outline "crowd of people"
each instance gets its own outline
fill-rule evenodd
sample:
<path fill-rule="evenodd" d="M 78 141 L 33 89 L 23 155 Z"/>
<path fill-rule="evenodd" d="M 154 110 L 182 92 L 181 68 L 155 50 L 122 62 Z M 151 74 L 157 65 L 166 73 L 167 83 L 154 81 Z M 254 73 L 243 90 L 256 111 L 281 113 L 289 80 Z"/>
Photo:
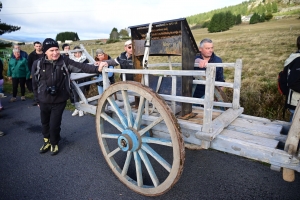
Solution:
<path fill-rule="evenodd" d="M 97 73 L 96 79 L 98 80 L 97 87 L 100 96 L 103 92 L 103 80 L 102 71 L 103 67 L 113 68 L 119 64 L 121 69 L 135 69 L 132 58 L 132 40 L 125 41 L 124 50 L 117 58 L 113 59 L 102 49 L 97 49 L 94 61 L 88 60 L 86 55 L 81 51 L 79 45 L 72 48 L 77 51 L 71 53 L 69 44 L 62 44 L 63 54 L 59 50 L 59 44 L 51 38 L 46 38 L 43 43 L 37 42 L 34 43 L 34 49 L 29 55 L 20 49 L 20 46 L 14 44 L 12 55 L 8 65 L 7 75 L 8 79 L 12 81 L 13 90 L 10 102 L 16 102 L 18 88 L 20 85 L 21 93 L 21 100 L 25 102 L 25 84 L 27 87 L 28 91 L 34 93 L 34 100 L 33 105 L 38 105 L 40 110 L 40 115 L 42 127 L 43 143 L 39 153 L 44 153 L 50 150 L 52 155 L 56 155 L 59 151 L 58 145 L 60 138 L 62 115 L 68 99 L 70 98 L 70 94 L 74 95 L 74 103 L 81 101 L 78 95 L 74 88 L 70 87 L 70 73 Z M 199 43 L 199 50 L 200 54 L 195 57 L 195 63 L 199 63 L 198 67 L 193 68 L 196 70 L 206 70 L 207 63 L 221 63 L 223 60 L 214 53 L 214 46 L 211 39 L 205 38 Z M 193 97 L 200 98 L 204 98 L 205 94 L 205 85 L 196 85 L 193 88 Z M 298 49 L 291 62 L 299 68 L 300 50 L 300 37 L 297 37 L 297 44 Z M 1 90 L 3 83 L 3 64 L 0 59 L 0 111 L 4 109 L 1 103 L 1 98 L 3 94 Z M 298 91 L 293 91 L 291 109 L 292 114 L 300 98 Z M 225 81 L 222 67 L 217 67 L 215 80 L 221 82 Z M 84 112 L 76 108 L 71 116 L 84 116 Z M 108 75 L 111 84 L 115 83 L 114 75 L 111 71 Z M 85 86 L 79 87 L 84 95 L 90 89 Z M 130 74 L 126 74 L 126 80 L 134 80 L 134 75 Z M 90 79 L 75 80 L 79 83 L 89 81 Z M 0 130 L 0 136 L 5 135 Z"/>

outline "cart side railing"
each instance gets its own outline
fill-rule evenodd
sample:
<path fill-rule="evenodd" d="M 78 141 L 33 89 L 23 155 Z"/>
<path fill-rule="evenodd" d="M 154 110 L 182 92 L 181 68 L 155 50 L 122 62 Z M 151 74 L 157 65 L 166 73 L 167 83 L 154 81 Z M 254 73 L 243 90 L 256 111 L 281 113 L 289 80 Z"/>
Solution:
<path fill-rule="evenodd" d="M 240 99 L 241 78 L 242 62 L 239 58 L 235 63 L 211 63 L 207 65 L 206 71 L 194 70 L 147 70 L 143 69 L 139 70 L 135 69 L 114 69 L 104 68 L 102 72 L 103 80 L 103 87 L 105 91 L 109 86 L 108 72 L 118 73 L 122 74 L 123 81 L 126 80 L 125 74 L 142 74 L 145 86 L 149 86 L 149 75 L 155 75 L 172 76 L 172 88 L 171 95 L 161 94 L 160 95 L 164 100 L 171 101 L 173 106 L 177 102 L 181 102 L 195 104 L 199 104 L 204 106 L 203 123 L 196 135 L 197 138 L 203 140 L 202 145 L 203 148 L 209 148 L 211 141 L 227 126 L 243 112 L 243 108 L 241 108 L 239 103 Z M 183 76 L 205 76 L 207 80 L 194 80 L 192 84 L 205 84 L 206 86 L 204 99 L 176 95 L 176 81 L 177 77 L 181 77 Z M 229 83 L 219 82 L 215 81 L 216 67 L 232 67 L 235 69 L 234 76 L 234 83 Z M 231 103 L 219 102 L 214 101 L 214 90 L 215 86 L 219 86 L 231 88 L 233 89 L 233 99 Z M 227 107 L 228 109 L 215 119 L 212 118 L 213 106 Z M 149 113 L 147 104 L 144 112 Z M 175 112 L 174 107 L 171 109 Z"/>

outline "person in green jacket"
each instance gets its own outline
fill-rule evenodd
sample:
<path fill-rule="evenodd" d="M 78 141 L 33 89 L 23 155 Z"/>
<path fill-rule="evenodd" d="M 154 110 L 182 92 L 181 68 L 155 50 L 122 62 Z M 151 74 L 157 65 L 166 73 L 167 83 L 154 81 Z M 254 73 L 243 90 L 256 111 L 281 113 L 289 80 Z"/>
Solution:
<path fill-rule="evenodd" d="M 20 50 L 15 48 L 13 51 L 14 57 L 11 57 L 10 61 L 9 59 L 9 64 L 7 74 L 9 80 L 12 80 L 13 88 L 13 96 L 10 100 L 10 102 L 15 102 L 16 100 L 17 93 L 18 89 L 18 85 L 20 84 L 21 92 L 21 100 L 24 101 L 25 101 L 25 84 L 27 79 L 29 79 L 31 74 L 29 70 L 28 65 L 27 59 L 21 56 L 20 54 Z"/>

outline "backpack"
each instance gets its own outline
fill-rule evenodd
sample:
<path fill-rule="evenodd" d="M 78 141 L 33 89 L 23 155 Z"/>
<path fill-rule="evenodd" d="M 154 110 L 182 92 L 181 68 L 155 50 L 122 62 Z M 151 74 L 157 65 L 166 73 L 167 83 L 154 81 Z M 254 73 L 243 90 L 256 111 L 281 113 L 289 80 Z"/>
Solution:
<path fill-rule="evenodd" d="M 289 65 L 285 66 L 283 70 L 279 72 L 278 77 L 278 82 L 277 84 L 279 93 L 282 95 L 288 95 L 289 91 L 288 82 L 288 75 Z"/>
<path fill-rule="evenodd" d="M 298 67 L 296 63 L 293 62 L 300 62 L 296 59 L 300 59 L 296 57 L 296 58 L 291 61 L 291 62 L 287 64 L 281 72 L 279 72 L 278 77 L 278 89 L 279 93 L 285 96 L 285 105 L 283 111 L 283 119 L 285 116 L 285 109 L 290 108 L 292 108 L 290 104 L 291 102 L 291 98 L 294 92 L 300 92 L 300 78 L 299 71 L 300 67 Z"/>
<path fill-rule="evenodd" d="M 300 93 L 300 65 L 296 65 L 296 66 L 294 65 L 293 67 L 289 69 L 287 83 L 288 87 L 292 90 L 296 92 Z M 298 59 L 300 59 L 299 57 Z"/>

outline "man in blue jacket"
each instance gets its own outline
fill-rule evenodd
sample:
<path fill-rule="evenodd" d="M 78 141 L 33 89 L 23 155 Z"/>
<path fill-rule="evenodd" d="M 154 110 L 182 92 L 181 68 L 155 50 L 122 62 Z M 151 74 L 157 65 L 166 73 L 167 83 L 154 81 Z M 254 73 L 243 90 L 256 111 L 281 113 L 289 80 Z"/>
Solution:
<path fill-rule="evenodd" d="M 214 54 L 214 48 L 213 43 L 211 39 L 205 38 L 200 43 L 199 49 L 200 53 L 200 55 L 197 55 L 196 58 L 195 63 L 199 63 L 199 67 L 194 67 L 194 70 L 206 70 L 206 65 L 209 63 L 222 63 L 222 59 Z M 202 98 L 204 98 L 205 92 L 205 85 L 199 84 L 197 84 L 197 85 L 194 92 L 193 97 Z M 225 82 L 223 72 L 223 68 L 221 67 L 216 67 L 216 76 L 215 81 L 224 82 Z"/>

